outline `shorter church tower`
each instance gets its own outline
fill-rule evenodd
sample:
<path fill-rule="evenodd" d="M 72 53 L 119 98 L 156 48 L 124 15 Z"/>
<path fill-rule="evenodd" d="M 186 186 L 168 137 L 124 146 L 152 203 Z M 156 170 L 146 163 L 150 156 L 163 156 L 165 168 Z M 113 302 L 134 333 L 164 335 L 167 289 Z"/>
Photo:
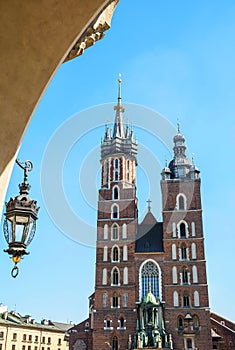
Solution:
<path fill-rule="evenodd" d="M 164 288 L 165 312 L 166 328 L 172 335 L 175 349 L 212 349 L 211 335 L 210 316 L 204 247 L 200 185 L 201 181 L 199 175 L 199 170 L 195 166 L 193 161 L 188 160 L 186 153 L 185 139 L 178 126 L 178 132 L 174 139 L 174 157 L 169 166 L 164 168 L 162 172 L 161 188 L 162 192 L 162 206 L 163 228 L 164 264 L 163 284 Z"/>

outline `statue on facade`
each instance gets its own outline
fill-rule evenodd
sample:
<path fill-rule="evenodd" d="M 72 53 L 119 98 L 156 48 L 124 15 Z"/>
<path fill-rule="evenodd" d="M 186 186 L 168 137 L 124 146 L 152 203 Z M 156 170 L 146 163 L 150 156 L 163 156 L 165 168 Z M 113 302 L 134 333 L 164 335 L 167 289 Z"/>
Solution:
<path fill-rule="evenodd" d="M 161 348 L 168 349 L 172 349 L 172 339 L 165 330 L 163 312 L 163 303 L 161 303 L 159 298 L 156 298 L 153 294 L 151 290 L 151 285 L 149 285 L 149 290 L 147 294 L 139 304 L 138 302 L 137 311 L 137 315 L 136 332 L 134 336 L 134 340 L 131 344 L 130 349 L 140 349 L 144 348 L 161 349 Z"/>

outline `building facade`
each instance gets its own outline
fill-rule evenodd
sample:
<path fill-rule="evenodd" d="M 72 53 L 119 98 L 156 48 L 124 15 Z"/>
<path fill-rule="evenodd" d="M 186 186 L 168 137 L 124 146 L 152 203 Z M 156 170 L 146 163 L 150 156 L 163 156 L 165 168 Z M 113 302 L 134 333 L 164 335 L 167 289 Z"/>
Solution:
<path fill-rule="evenodd" d="M 101 165 L 102 169 L 98 203 L 95 292 L 90 298 L 89 319 L 86 320 L 86 342 L 84 336 L 83 322 L 71 330 L 70 350 L 88 349 L 95 350 L 122 350 L 141 349 L 208 350 L 218 348 L 218 338 L 211 331 L 211 326 L 204 246 L 200 184 L 200 173 L 194 162 L 187 158 L 185 140 L 179 129 L 173 140 L 174 157 L 161 172 L 162 222 L 158 222 L 151 211 L 150 202 L 143 222 L 138 223 L 138 204 L 136 188 L 137 144 L 132 130 L 124 124 L 123 114 L 124 110 L 121 99 L 121 81 L 119 81 L 118 103 L 114 108 L 116 114 L 112 132 L 107 126 L 101 145 Z"/>
<path fill-rule="evenodd" d="M 16 312 L 8 312 L 6 307 L 0 305 L 0 350 L 69 350 L 69 340 L 65 330 L 65 325 L 67 329 L 71 328 L 71 325 L 60 324 L 54 325 L 54 323 L 50 321 L 44 320 L 40 323 L 37 323 L 30 315 L 22 316 Z"/>

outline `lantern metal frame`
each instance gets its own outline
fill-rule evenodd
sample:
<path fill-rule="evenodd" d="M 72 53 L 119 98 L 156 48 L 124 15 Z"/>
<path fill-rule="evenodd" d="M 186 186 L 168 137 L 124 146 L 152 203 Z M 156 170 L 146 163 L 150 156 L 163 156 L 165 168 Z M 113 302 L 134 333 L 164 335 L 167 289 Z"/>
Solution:
<path fill-rule="evenodd" d="M 8 253 L 12 259 L 15 264 L 11 272 L 12 277 L 16 277 L 18 275 L 19 271 L 17 264 L 18 264 L 23 256 L 30 254 L 26 250 L 27 246 L 31 243 L 34 237 L 36 230 L 36 225 L 37 215 L 40 208 L 37 206 L 37 202 L 29 197 L 29 191 L 31 187 L 28 182 L 28 172 L 33 170 L 33 165 L 31 161 L 27 160 L 24 162 L 20 162 L 17 158 L 16 162 L 24 171 L 24 177 L 23 181 L 19 186 L 20 191 L 19 195 L 15 197 L 10 199 L 6 204 L 6 212 L 4 213 L 5 217 L 3 228 L 5 238 L 8 244 L 8 249 L 5 249 L 4 252 Z"/>

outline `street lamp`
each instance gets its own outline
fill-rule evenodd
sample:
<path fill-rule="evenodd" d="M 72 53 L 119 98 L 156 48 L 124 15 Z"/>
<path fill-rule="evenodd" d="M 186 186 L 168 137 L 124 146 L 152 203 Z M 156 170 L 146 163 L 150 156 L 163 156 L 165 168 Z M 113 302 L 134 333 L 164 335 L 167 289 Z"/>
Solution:
<path fill-rule="evenodd" d="M 24 162 L 21 162 L 17 159 L 16 162 L 24 171 L 24 178 L 23 183 L 19 184 L 20 194 L 14 198 L 10 198 L 10 200 L 4 204 L 6 204 L 6 212 L 4 213 L 5 217 L 3 229 L 5 238 L 8 244 L 8 249 L 4 250 L 4 252 L 8 253 L 11 257 L 15 265 L 12 270 L 11 274 L 14 278 L 18 275 L 19 271 L 17 264 L 20 262 L 22 256 L 30 253 L 26 251 L 27 246 L 30 244 L 34 237 L 36 229 L 36 224 L 37 216 L 39 209 L 37 206 L 37 202 L 29 197 L 29 191 L 31 186 L 28 183 L 28 172 L 32 170 L 33 166 L 32 162 L 28 160 Z"/>

